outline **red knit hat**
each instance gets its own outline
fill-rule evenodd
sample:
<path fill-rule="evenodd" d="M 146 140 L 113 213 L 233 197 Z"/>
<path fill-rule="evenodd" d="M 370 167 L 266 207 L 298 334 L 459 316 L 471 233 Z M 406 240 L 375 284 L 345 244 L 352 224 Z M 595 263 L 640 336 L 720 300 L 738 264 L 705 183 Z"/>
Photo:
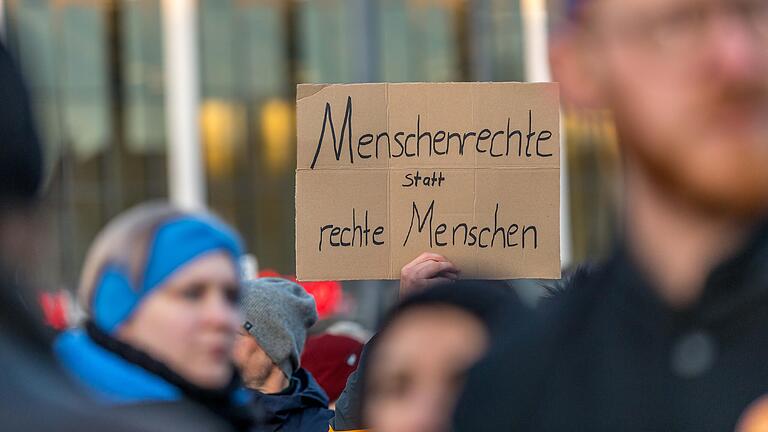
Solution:
<path fill-rule="evenodd" d="M 336 401 L 345 387 L 348 376 L 357 368 L 363 346 L 360 342 L 347 336 L 324 334 L 309 337 L 306 343 L 301 359 L 301 366 L 312 374 L 327 394 L 331 402 Z"/>

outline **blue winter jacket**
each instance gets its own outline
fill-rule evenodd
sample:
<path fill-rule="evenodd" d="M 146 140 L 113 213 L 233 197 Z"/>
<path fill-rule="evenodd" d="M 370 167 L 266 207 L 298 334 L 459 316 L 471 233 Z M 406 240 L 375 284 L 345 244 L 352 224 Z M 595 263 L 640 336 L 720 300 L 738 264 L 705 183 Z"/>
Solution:
<path fill-rule="evenodd" d="M 261 432 L 283 431 L 290 432 L 327 432 L 329 428 L 329 421 L 334 413 L 328 409 L 328 398 L 323 390 L 309 372 L 300 368 L 292 376 L 288 388 L 281 393 L 269 394 L 254 392 L 252 403 L 255 411 L 257 426 L 255 430 Z"/>
<path fill-rule="evenodd" d="M 252 411 L 247 407 L 251 395 L 244 389 L 235 387 L 227 393 L 222 393 L 214 399 L 211 393 L 191 393 L 195 390 L 188 385 L 183 389 L 167 377 L 159 375 L 136 363 L 129 361 L 121 355 L 96 342 L 85 329 L 74 329 L 62 333 L 54 342 L 54 351 L 66 371 L 70 373 L 90 394 L 94 400 L 106 405 L 129 411 L 135 407 L 139 407 L 177 413 L 182 417 L 193 419 L 201 425 L 200 429 L 215 430 L 231 430 L 232 425 L 235 429 L 248 430 L 253 426 Z"/>

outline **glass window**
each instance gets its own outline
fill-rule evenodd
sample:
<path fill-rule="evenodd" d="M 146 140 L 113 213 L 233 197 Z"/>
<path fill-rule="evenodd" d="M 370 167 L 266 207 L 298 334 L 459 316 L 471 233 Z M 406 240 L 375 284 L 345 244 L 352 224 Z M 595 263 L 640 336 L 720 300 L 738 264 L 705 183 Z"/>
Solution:
<path fill-rule="evenodd" d="M 202 0 L 200 4 L 201 67 L 202 97 L 200 111 L 202 136 L 210 206 L 239 229 L 244 237 L 249 251 L 256 255 L 262 268 L 269 267 L 286 274 L 294 273 L 293 178 L 295 163 L 295 135 L 293 91 L 294 82 L 290 70 L 288 17 L 289 11 L 286 2 L 261 0 Z"/>
<path fill-rule="evenodd" d="M 111 2 L 92 0 L 17 0 L 6 2 L 9 47 L 17 56 L 27 79 L 47 153 L 49 188 L 48 213 L 52 253 L 46 255 L 49 272 L 44 279 L 52 287 L 75 288 L 85 253 L 96 234 L 112 216 L 139 202 L 167 195 L 162 83 L 162 43 L 158 11 L 159 0 L 126 0 Z"/>
<path fill-rule="evenodd" d="M 459 63 L 459 49 L 457 29 L 460 2 L 451 1 L 379 0 L 376 2 L 378 15 L 377 24 L 380 52 L 380 80 L 391 82 L 416 81 L 457 81 L 462 79 Z"/>
<path fill-rule="evenodd" d="M 472 69 L 473 80 L 482 81 L 524 81 L 523 32 L 523 26 L 520 1 L 498 0 L 476 0 L 471 3 Z"/>

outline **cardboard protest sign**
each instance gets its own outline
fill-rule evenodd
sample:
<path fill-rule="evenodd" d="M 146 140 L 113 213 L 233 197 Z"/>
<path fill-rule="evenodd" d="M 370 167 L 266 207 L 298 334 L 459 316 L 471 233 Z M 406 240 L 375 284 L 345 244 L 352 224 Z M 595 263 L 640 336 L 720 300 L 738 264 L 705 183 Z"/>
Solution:
<path fill-rule="evenodd" d="M 399 279 L 400 269 L 424 250 L 444 255 L 461 269 L 463 278 L 504 279 L 524 277 L 553 278 L 560 277 L 559 226 L 559 99 L 557 83 L 493 83 L 299 85 L 297 91 L 296 250 L 296 273 L 299 280 Z"/>

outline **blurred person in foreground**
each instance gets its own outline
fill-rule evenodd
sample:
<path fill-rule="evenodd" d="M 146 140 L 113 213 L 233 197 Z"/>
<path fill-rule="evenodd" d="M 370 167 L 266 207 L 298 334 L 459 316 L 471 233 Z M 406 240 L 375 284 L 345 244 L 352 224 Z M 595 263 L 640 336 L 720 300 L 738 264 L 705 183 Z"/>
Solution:
<path fill-rule="evenodd" d="M 152 416 L 130 416 L 108 410 L 91 402 L 69 379 L 59 367 L 50 348 L 50 335 L 42 328 L 42 312 L 37 310 L 34 292 L 28 285 L 31 275 L 41 271 L 36 257 L 45 247 L 45 231 L 41 222 L 41 192 L 43 180 L 43 156 L 32 116 L 30 100 L 16 65 L 4 45 L 0 45 L 0 429 L 10 431 L 75 431 L 90 430 L 135 431 L 164 430 Z"/>
<path fill-rule="evenodd" d="M 307 331 L 318 319 L 314 298 L 296 283 L 281 278 L 260 278 L 243 282 L 242 311 L 243 317 L 234 348 L 233 357 L 242 376 L 244 384 L 253 394 L 252 407 L 259 424 L 255 431 L 278 431 L 327 432 L 332 412 L 328 408 L 328 397 L 309 372 L 301 367 L 300 360 L 307 336 Z"/>
<path fill-rule="evenodd" d="M 55 342 L 55 351 L 67 371 L 101 404 L 143 414 L 158 412 L 181 421 L 165 423 L 169 429 L 186 429 L 181 420 L 199 430 L 247 430 L 251 425 L 251 416 L 246 407 L 247 395 L 240 391 L 240 383 L 230 356 L 239 320 L 238 303 L 240 291 L 237 262 L 242 252 L 239 237 L 228 227 L 209 214 L 183 211 L 165 203 L 148 203 L 132 208 L 111 221 L 98 236 L 88 252 L 82 272 L 78 296 L 88 318 L 82 327 L 63 332 Z"/>
<path fill-rule="evenodd" d="M 361 422 L 357 428 L 374 430 L 378 432 L 439 432 L 449 430 L 452 411 L 462 387 L 466 370 L 486 352 L 495 333 L 510 311 L 509 304 L 512 292 L 505 287 L 483 283 L 459 282 L 454 284 L 439 286 L 408 296 L 390 312 L 380 330 L 367 345 L 360 371 L 362 375 L 359 385 Z M 334 430 L 343 430 L 338 423 Z"/>
<path fill-rule="evenodd" d="M 768 4 L 766 0 L 582 0 L 569 2 L 568 20 L 552 40 L 550 56 L 554 78 L 560 82 L 564 99 L 575 106 L 612 110 L 623 153 L 625 199 L 623 238 L 610 259 L 580 278 L 546 308 L 540 322 L 517 335 L 478 366 L 472 375 L 455 417 L 456 431 L 516 430 L 545 431 L 583 430 L 598 431 L 754 431 L 755 418 L 765 418 L 768 408 L 768 212 Z"/>
<path fill-rule="evenodd" d="M 519 300 L 515 292 L 505 285 L 478 281 L 463 281 L 453 284 L 439 283 L 429 288 L 401 291 L 402 301 L 388 314 L 379 332 L 370 339 L 363 349 L 357 370 L 351 374 L 337 403 L 334 417 L 331 421 L 331 430 L 339 432 L 370 429 L 389 431 L 443 431 L 450 425 L 450 417 L 466 371 L 498 339 L 519 321 L 527 320 L 528 310 Z"/>

